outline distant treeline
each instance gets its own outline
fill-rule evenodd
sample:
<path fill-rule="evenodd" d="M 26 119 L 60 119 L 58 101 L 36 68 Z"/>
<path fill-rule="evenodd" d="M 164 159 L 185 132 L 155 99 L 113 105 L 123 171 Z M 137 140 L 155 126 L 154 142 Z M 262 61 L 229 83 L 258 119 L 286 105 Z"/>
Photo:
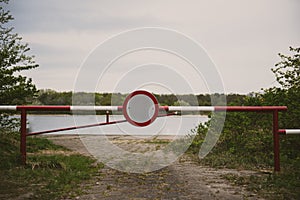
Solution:
<path fill-rule="evenodd" d="M 112 105 L 122 105 L 125 99 L 128 94 L 114 93 L 86 93 L 82 92 L 74 94 L 71 91 L 67 92 L 59 92 L 48 89 L 40 90 L 37 95 L 33 104 L 42 105 L 70 105 L 75 104 L 79 105 L 84 103 L 85 105 L 86 99 L 92 99 L 95 105 L 105 105 L 103 106 Z M 216 97 L 216 98 L 222 95 L 218 94 L 199 94 L 195 95 L 191 94 L 182 94 L 178 95 L 170 94 L 154 94 L 161 105 L 169 105 L 196 106 L 210 106 L 212 96 Z M 229 105 L 233 104 L 238 105 L 242 105 L 245 100 L 246 95 L 236 94 L 226 94 L 227 104 Z"/>

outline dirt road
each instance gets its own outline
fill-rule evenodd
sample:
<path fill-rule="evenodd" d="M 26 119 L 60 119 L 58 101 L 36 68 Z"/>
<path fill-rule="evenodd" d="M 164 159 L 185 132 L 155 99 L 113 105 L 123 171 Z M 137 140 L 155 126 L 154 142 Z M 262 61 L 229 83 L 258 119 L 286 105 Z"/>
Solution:
<path fill-rule="evenodd" d="M 82 185 L 85 191 L 85 195 L 74 197 L 73 199 L 87 200 L 96 199 L 109 199 L 107 200 L 124 199 L 140 200 L 149 199 L 208 199 L 263 199 L 255 194 L 245 190 L 244 186 L 236 186 L 230 185 L 228 181 L 222 178 L 222 175 L 229 174 L 244 175 L 242 176 L 258 175 L 257 172 L 249 171 L 242 171 L 227 169 L 217 169 L 201 166 L 187 155 L 183 155 L 175 162 L 169 166 L 154 172 L 141 174 L 129 173 L 122 172 L 106 167 L 100 170 L 97 176 L 93 177 L 91 181 L 87 182 Z M 143 139 L 138 139 L 130 137 L 111 136 L 110 140 L 114 143 L 127 150 L 134 148 L 138 145 L 152 149 L 162 148 L 168 138 L 156 138 L 156 142 L 147 142 Z M 78 136 L 52 136 L 48 138 L 58 144 L 85 155 L 90 155 L 82 143 Z"/>

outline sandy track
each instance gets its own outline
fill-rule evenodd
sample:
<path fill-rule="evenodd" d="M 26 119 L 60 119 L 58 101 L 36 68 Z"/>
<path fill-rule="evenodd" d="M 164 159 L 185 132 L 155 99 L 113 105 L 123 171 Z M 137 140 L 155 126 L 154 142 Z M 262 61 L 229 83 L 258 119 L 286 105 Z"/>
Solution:
<path fill-rule="evenodd" d="M 229 184 L 227 180 L 222 179 L 221 175 L 228 174 L 234 174 L 246 176 L 253 175 L 260 175 L 256 172 L 250 171 L 241 171 L 225 169 L 217 169 L 201 166 L 190 158 L 188 155 L 184 155 L 175 162 L 169 166 L 157 171 L 142 174 L 126 173 L 115 170 L 105 166 L 92 180 L 81 185 L 85 190 L 86 194 L 79 196 L 73 199 L 91 200 L 89 199 L 131 199 L 135 200 L 150 199 L 239 199 L 263 199 L 255 194 L 245 190 L 244 186 L 233 186 Z M 145 143 L 144 139 L 135 139 L 131 137 L 110 136 L 110 140 L 124 149 L 129 150 L 139 145 L 149 149 L 153 149 L 162 148 L 163 143 Z M 78 136 L 53 136 L 47 137 L 57 144 L 62 145 L 68 148 L 84 155 L 90 155 L 82 143 Z M 166 140 L 169 138 L 155 138 L 161 140 Z"/>

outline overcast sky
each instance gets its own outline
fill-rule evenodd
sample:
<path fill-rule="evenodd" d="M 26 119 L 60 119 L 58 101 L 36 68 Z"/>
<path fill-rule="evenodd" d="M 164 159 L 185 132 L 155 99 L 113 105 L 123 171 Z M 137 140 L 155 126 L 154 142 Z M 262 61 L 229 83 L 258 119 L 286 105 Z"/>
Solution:
<path fill-rule="evenodd" d="M 36 56 L 36 60 L 40 67 L 25 73 L 31 77 L 39 89 L 48 88 L 63 91 L 73 90 L 76 76 L 80 67 L 91 51 L 98 45 L 112 36 L 127 30 L 144 27 L 162 27 L 178 31 L 192 38 L 201 44 L 217 67 L 221 76 L 227 93 L 246 93 L 258 91 L 262 88 L 274 86 L 275 79 L 270 69 L 279 61 L 278 53 L 287 54 L 289 46 L 300 47 L 300 0 L 253 0 L 245 1 L 241 0 L 179 1 L 174 0 L 146 1 L 138 0 L 134 1 L 70 0 L 11 0 L 8 7 L 15 19 L 12 23 L 16 31 L 31 48 L 31 53 Z M 140 61 L 137 63 L 141 65 L 145 62 L 150 63 L 148 55 L 152 58 L 158 58 L 157 52 L 145 53 L 127 57 L 126 63 L 133 62 L 132 67 L 136 66 L 135 59 Z M 114 81 L 107 75 L 105 83 L 97 86 L 97 91 L 111 91 L 115 88 L 110 87 L 109 80 Z M 121 65 L 114 69 L 122 76 Z M 196 89 L 196 93 L 207 92 L 207 90 Z M 161 55 L 164 59 L 169 56 Z M 190 84 L 197 84 L 196 80 Z"/>

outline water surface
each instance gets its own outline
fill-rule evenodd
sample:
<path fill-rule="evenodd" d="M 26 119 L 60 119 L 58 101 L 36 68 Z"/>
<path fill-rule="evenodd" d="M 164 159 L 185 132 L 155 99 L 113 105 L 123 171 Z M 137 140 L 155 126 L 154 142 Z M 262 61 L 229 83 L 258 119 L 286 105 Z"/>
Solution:
<path fill-rule="evenodd" d="M 183 135 L 192 134 L 191 130 L 196 128 L 199 123 L 202 123 L 208 120 L 208 116 L 194 115 L 187 115 L 183 116 L 173 116 L 157 118 L 153 123 L 146 127 L 136 127 L 132 125 L 127 122 L 123 123 L 107 125 L 81 129 L 51 133 L 49 134 L 93 134 L 116 135 Z M 30 132 L 35 132 L 68 127 L 100 123 L 106 122 L 106 115 L 28 115 L 29 129 Z M 112 121 L 122 120 L 124 119 L 123 115 L 111 115 L 109 120 Z"/>

